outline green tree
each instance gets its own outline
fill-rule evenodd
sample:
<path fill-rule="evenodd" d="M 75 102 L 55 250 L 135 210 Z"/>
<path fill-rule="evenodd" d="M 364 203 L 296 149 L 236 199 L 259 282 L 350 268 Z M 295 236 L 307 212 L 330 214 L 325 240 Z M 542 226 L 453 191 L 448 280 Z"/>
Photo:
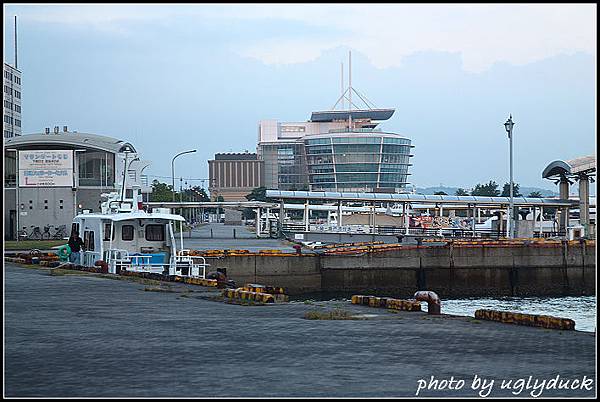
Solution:
<path fill-rule="evenodd" d="M 498 184 L 494 181 L 490 181 L 486 184 L 478 184 L 472 189 L 471 195 L 476 196 L 499 196 L 500 192 L 498 189 Z"/>
<path fill-rule="evenodd" d="M 469 194 L 466 190 L 462 188 L 458 188 L 455 193 L 456 196 L 468 196 Z"/>
<path fill-rule="evenodd" d="M 502 197 L 509 197 L 510 195 L 510 185 L 509 183 L 505 183 L 501 194 Z M 519 191 L 519 184 L 515 183 L 513 183 L 513 196 L 517 197 L 518 196 L 522 196 Z"/>
<path fill-rule="evenodd" d="M 269 202 L 273 202 L 273 200 L 267 197 L 266 196 L 266 187 L 262 186 L 264 187 L 258 187 L 253 189 L 249 194 L 245 196 L 248 201 L 256 201 Z"/>
<path fill-rule="evenodd" d="M 160 182 L 155 179 L 152 183 L 151 188 L 152 186 L 152 192 L 150 195 L 150 201 L 155 202 L 168 202 L 172 201 L 174 192 L 173 191 L 172 186 L 165 183 Z"/>
<path fill-rule="evenodd" d="M 535 192 L 531 192 L 528 196 L 528 197 L 535 198 L 543 198 L 543 195 L 538 191 L 533 191 Z"/>

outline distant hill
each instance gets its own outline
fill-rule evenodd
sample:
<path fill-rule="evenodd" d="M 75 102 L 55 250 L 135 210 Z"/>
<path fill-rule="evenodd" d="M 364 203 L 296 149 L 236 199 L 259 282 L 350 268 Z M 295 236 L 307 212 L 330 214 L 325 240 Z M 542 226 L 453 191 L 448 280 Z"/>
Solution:
<path fill-rule="evenodd" d="M 434 186 L 436 187 L 428 187 L 424 188 L 416 187 L 416 193 L 419 194 L 428 195 L 432 195 L 437 192 L 444 192 L 449 195 L 455 195 L 455 194 L 459 187 Z M 534 187 L 520 187 L 519 192 L 526 196 L 533 192 L 537 191 L 541 193 L 545 197 L 549 197 L 558 196 L 558 192 L 546 189 Z M 465 188 L 466 192 L 470 192 L 471 188 Z"/>

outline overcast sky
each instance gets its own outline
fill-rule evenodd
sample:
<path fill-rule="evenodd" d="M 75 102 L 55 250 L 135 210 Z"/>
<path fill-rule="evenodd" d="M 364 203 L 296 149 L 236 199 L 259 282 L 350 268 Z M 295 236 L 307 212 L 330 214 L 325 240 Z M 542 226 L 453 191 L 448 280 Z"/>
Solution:
<path fill-rule="evenodd" d="M 438 185 L 470 187 L 491 179 L 501 184 L 508 181 L 508 141 L 503 124 L 511 112 L 516 123 L 514 130 L 515 181 L 522 185 L 555 189 L 555 185 L 541 179 L 541 171 L 551 161 L 596 153 L 596 5 L 484 5 L 396 5 L 392 4 L 290 5 L 257 4 L 205 5 L 4 5 L 4 62 L 13 63 L 13 15 L 19 16 L 19 68 L 23 73 L 23 133 L 41 132 L 46 127 L 68 125 L 70 129 L 111 136 L 132 142 L 144 158 L 154 162 L 144 173 L 169 178 L 173 154 L 196 147 L 199 152 L 177 158 L 176 176 L 207 178 L 207 162 L 216 152 L 255 151 L 258 120 L 271 118 L 286 121 L 306 121 L 312 111 L 329 109 L 339 97 L 341 61 L 347 66 L 348 50 L 352 50 L 353 85 L 379 107 L 397 108 L 394 116 L 379 127 L 405 135 L 415 144 L 410 181 L 419 187 Z"/>

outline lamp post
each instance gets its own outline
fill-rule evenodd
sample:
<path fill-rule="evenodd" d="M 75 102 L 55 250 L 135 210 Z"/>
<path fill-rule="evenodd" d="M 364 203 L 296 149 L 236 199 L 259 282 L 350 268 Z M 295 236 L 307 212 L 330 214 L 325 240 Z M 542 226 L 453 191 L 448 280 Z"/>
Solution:
<path fill-rule="evenodd" d="M 175 202 L 175 188 L 174 169 L 174 162 L 177 157 L 181 155 L 189 153 L 193 153 L 197 151 L 195 148 L 194 150 L 184 151 L 179 153 L 173 157 L 172 162 L 172 184 L 173 192 L 172 201 Z"/>
<path fill-rule="evenodd" d="M 512 136 L 512 132 L 514 124 L 515 124 L 512 120 L 512 113 L 508 120 L 504 123 L 506 131 L 507 131 L 509 140 L 510 176 L 510 201 L 508 221 L 509 223 L 509 238 L 514 238 L 514 212 L 513 186 L 513 155 Z"/>

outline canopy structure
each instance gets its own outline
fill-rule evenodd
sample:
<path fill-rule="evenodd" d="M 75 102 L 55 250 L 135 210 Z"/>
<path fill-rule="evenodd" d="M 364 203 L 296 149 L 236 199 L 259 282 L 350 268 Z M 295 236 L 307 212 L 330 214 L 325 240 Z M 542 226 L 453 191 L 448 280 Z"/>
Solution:
<path fill-rule="evenodd" d="M 403 202 L 425 204 L 453 204 L 462 205 L 495 206 L 509 205 L 510 201 L 509 197 L 465 196 L 434 195 L 383 193 L 353 193 L 331 192 L 290 191 L 272 190 L 266 190 L 266 197 L 282 200 L 289 199 L 320 200 L 334 201 L 375 202 L 386 202 L 390 203 L 399 202 Z M 568 207 L 577 204 L 577 201 L 565 200 L 550 198 L 514 197 L 514 205 L 519 206 L 539 206 Z"/>
<path fill-rule="evenodd" d="M 578 177 L 582 175 L 591 176 L 596 176 L 596 160 L 595 156 L 591 155 L 564 161 L 562 160 L 557 160 L 550 163 L 542 172 L 542 178 L 549 179 L 558 179 L 561 177 Z"/>
<path fill-rule="evenodd" d="M 596 176 L 596 159 L 594 155 L 590 155 L 568 160 L 557 160 L 550 163 L 542 172 L 542 178 L 552 180 L 559 185 L 560 199 L 569 199 L 569 184 L 572 184 L 571 180 L 577 180 L 579 183 L 579 206 L 580 224 L 584 227 L 586 231 L 589 231 L 590 218 L 589 207 L 589 182 L 594 180 L 592 177 Z M 565 229 L 568 225 L 568 210 L 564 209 L 561 215 L 560 223 L 561 229 Z M 592 233 L 596 231 L 592 227 Z"/>

